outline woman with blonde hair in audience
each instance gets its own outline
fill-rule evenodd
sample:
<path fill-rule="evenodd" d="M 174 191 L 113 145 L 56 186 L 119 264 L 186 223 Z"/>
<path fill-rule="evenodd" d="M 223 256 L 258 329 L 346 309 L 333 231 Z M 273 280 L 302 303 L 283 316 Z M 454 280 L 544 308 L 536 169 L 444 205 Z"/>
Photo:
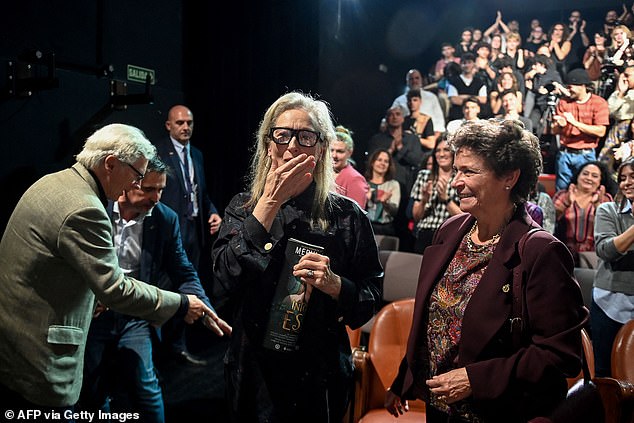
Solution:
<path fill-rule="evenodd" d="M 590 312 L 590 317 L 595 363 L 595 375 L 601 377 L 611 377 L 611 350 L 617 332 L 625 323 L 634 318 L 634 216 L 633 212 L 634 196 L 634 158 L 630 158 L 620 165 L 617 172 L 619 191 L 615 201 L 602 204 L 597 208 L 594 233 L 596 252 L 599 259 L 599 264 L 594 281 L 593 296 Z"/>
<path fill-rule="evenodd" d="M 627 66 L 634 64 L 634 49 L 632 45 L 632 34 L 630 29 L 624 25 L 616 25 L 612 31 L 611 36 L 612 41 L 611 45 L 608 49 L 607 54 L 609 62 L 618 67 Z"/>
<path fill-rule="evenodd" d="M 365 176 L 370 188 L 367 197 L 366 209 L 375 234 L 396 236 L 397 234 L 394 225 L 394 220 L 398 211 L 401 198 L 400 184 L 394 178 L 396 172 L 396 168 L 391 154 L 385 149 L 377 149 L 371 155 L 368 160 Z"/>
<path fill-rule="evenodd" d="M 506 35 L 506 50 L 505 54 L 512 59 L 514 69 L 522 70 L 525 66 L 525 54 L 524 49 L 520 48 L 521 44 L 521 37 L 519 33 L 515 32 L 511 32 Z"/>

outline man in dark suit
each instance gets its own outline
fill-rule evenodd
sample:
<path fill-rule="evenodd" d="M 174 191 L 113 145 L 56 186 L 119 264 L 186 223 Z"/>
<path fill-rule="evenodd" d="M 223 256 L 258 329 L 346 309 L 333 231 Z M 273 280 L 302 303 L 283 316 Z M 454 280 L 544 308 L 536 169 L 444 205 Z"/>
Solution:
<path fill-rule="evenodd" d="M 169 110 L 165 126 L 170 136 L 155 143 L 159 156 L 172 170 L 167 176 L 167 184 L 163 192 L 161 202 L 173 209 L 178 215 L 184 250 L 202 279 L 203 286 L 208 287 L 211 282 L 211 271 L 210 252 L 211 238 L 218 230 L 222 220 L 207 192 L 202 152 L 190 143 L 194 125 L 193 114 L 189 108 L 177 104 Z M 173 353 L 188 360 L 193 364 L 196 360 L 187 351 L 185 337 L 185 325 L 177 320 L 173 319 L 164 326 L 165 346 Z M 165 281 L 158 285 L 169 290 L 173 287 L 173 282 Z"/>
<path fill-rule="evenodd" d="M 110 411 L 139 412 L 145 422 L 164 423 L 164 404 L 152 357 L 152 339 L 155 331 L 146 320 L 105 309 L 101 306 L 91 324 L 87 342 L 85 357 L 84 380 L 80 405 L 88 409 L 102 408 L 110 396 Z M 120 266 L 127 275 L 141 278 L 155 284 L 160 280 L 161 275 L 167 274 L 179 293 L 195 295 L 213 310 L 197 275 L 182 246 L 178 219 L 174 211 L 159 202 L 166 183 L 167 166 L 156 157 L 150 161 L 140 188 L 125 191 L 116 202 L 110 204 L 108 208 L 113 224 L 115 245 Z M 230 333 L 230 327 L 223 320 L 225 333 Z"/>
<path fill-rule="evenodd" d="M 200 263 L 200 254 L 208 236 L 216 233 L 222 220 L 207 192 L 202 152 L 190 144 L 194 126 L 193 113 L 186 107 L 179 104 L 170 109 L 165 126 L 169 133 L 169 137 L 156 143 L 158 154 L 162 159 L 173 171 L 171 175 L 168 174 L 167 183 L 161 201 L 176 211 L 179 218 L 184 247 L 191 261 L 198 270 Z"/>

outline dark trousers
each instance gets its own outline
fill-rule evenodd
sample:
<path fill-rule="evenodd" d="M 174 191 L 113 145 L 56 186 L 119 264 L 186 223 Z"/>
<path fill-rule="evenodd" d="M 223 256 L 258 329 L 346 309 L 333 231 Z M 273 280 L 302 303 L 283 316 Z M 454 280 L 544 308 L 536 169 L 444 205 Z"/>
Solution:
<path fill-rule="evenodd" d="M 611 377 L 611 353 L 614 340 L 618 331 L 624 324 L 614 321 L 603 312 L 603 311 L 593 300 L 590 309 L 590 320 L 594 358 L 595 375 L 598 377 Z"/>

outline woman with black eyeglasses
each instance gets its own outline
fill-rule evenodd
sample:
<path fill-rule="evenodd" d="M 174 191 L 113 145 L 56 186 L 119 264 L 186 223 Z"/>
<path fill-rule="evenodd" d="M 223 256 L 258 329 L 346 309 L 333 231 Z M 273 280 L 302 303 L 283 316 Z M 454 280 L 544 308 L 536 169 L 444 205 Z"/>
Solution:
<path fill-rule="evenodd" d="M 259 127 L 251 166 L 249 191 L 236 195 L 227 208 L 212 254 L 218 290 L 227 296 L 234 307 L 232 341 L 225 358 L 226 390 L 234 422 L 342 422 L 353 387 L 351 353 L 346 327 L 358 328 L 374 315 L 380 296 L 378 283 L 382 272 L 370 221 L 357 203 L 334 192 L 334 172 L 329 145 L 337 139 L 327 103 L 293 91 L 282 96 L 269 107 Z M 276 301 L 276 292 L 287 290 L 285 301 L 290 298 L 291 308 L 284 311 L 281 318 L 275 318 L 286 303 Z M 293 267 L 284 265 L 289 255 L 299 261 Z M 287 245 L 304 245 L 288 251 Z"/>

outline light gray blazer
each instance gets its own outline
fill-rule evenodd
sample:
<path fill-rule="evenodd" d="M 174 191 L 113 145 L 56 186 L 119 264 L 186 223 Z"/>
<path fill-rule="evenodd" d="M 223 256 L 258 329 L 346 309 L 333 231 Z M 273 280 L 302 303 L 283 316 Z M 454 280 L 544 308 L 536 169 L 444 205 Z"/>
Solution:
<path fill-rule="evenodd" d="M 0 383 L 14 390 L 31 402 L 46 406 L 69 406 L 77 402 L 81 389 L 85 343 L 96 300 L 121 313 L 138 316 L 160 325 L 176 313 L 181 303 L 181 296 L 124 276 L 119 266 L 113 243 L 111 222 L 99 196 L 98 183 L 85 167 L 77 163 L 73 167 L 41 178 L 28 189 L 18 203 L 8 223 L 0 244 Z"/>

